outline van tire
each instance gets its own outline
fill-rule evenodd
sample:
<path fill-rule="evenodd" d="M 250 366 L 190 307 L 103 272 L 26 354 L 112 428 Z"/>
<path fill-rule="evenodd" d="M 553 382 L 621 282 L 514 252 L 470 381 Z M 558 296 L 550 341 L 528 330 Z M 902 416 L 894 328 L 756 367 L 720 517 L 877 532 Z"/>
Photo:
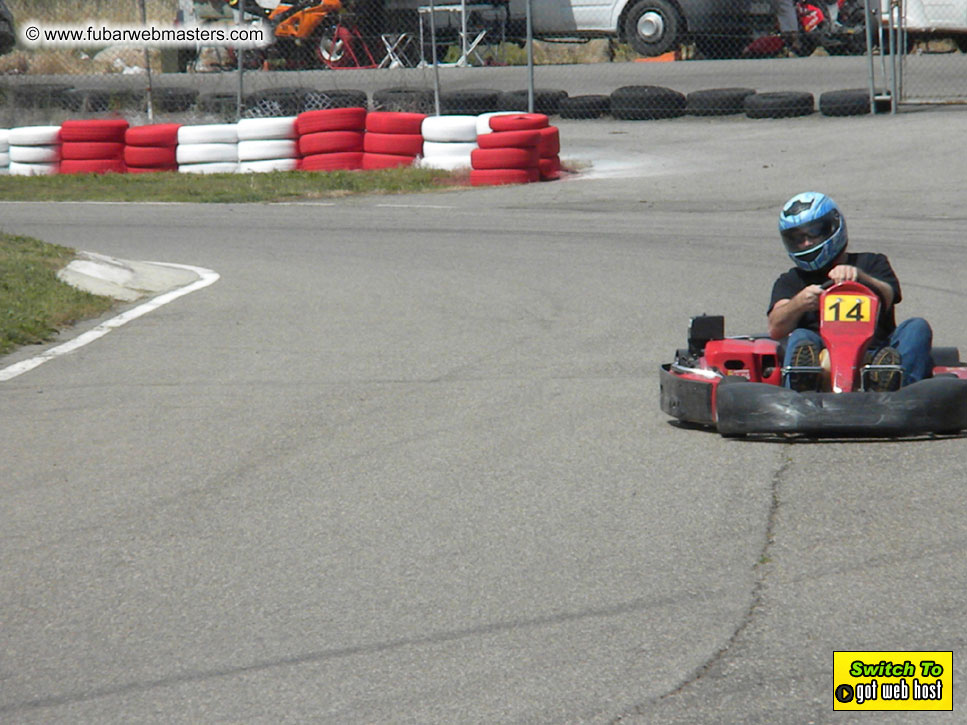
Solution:
<path fill-rule="evenodd" d="M 682 26 L 682 21 L 676 8 L 669 0 L 639 0 L 630 10 L 624 20 L 624 30 L 625 38 L 639 54 L 652 57 L 659 56 L 672 50 L 679 43 L 679 30 Z"/>

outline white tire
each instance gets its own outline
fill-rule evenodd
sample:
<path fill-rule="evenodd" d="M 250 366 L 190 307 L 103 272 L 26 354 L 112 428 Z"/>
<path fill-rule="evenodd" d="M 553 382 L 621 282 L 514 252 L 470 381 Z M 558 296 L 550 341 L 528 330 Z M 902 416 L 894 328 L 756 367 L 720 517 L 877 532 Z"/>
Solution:
<path fill-rule="evenodd" d="M 53 175 L 57 173 L 58 169 L 58 164 L 54 163 L 22 163 L 10 161 L 9 170 L 10 175 L 34 176 L 45 175 Z"/>
<path fill-rule="evenodd" d="M 277 171 L 292 171 L 297 169 L 298 164 L 298 160 L 294 158 L 278 158 L 249 161 L 243 161 L 239 163 L 238 171 L 241 173 L 261 173 Z"/>
<path fill-rule="evenodd" d="M 238 139 L 237 124 L 203 124 L 201 125 L 184 125 L 179 128 L 177 139 L 179 144 L 189 144 L 236 143 Z"/>
<path fill-rule="evenodd" d="M 471 152 L 478 148 L 476 142 L 434 142 L 424 141 L 423 148 L 423 157 L 426 158 L 456 156 L 465 156 L 469 160 Z"/>
<path fill-rule="evenodd" d="M 417 167 L 452 171 L 463 169 L 471 170 L 471 159 L 469 154 L 465 155 L 443 155 L 420 159 Z"/>
<path fill-rule="evenodd" d="M 225 162 L 236 163 L 238 159 L 238 145 L 234 143 L 193 143 L 189 144 L 179 144 L 176 149 L 176 160 L 179 165 L 184 164 L 202 163 Z"/>
<path fill-rule="evenodd" d="M 0 151 L 0 168 L 3 168 L 9 166 L 10 160 L 9 153 L 6 151 Z"/>
<path fill-rule="evenodd" d="M 8 144 L 25 146 L 32 145 L 54 145 L 59 143 L 60 126 L 29 126 L 23 127 L 10 128 L 8 136 Z"/>
<path fill-rule="evenodd" d="M 60 158 L 60 147 L 57 145 L 50 145 L 42 146 L 38 145 L 36 146 L 10 146 L 8 151 L 10 160 L 14 162 L 23 163 L 50 163 L 57 162 Z"/>
<path fill-rule="evenodd" d="M 297 158 L 298 154 L 296 141 L 287 139 L 273 139 L 269 140 L 257 140 L 239 141 L 238 146 L 238 161 L 251 161 L 287 158 Z"/>
<path fill-rule="evenodd" d="M 8 167 L 4 166 L 0 166 L 0 176 L 6 176 L 10 174 L 10 171 Z"/>
<path fill-rule="evenodd" d="M 9 146 L 9 129 L 0 129 L 0 152 L 6 152 Z"/>
<path fill-rule="evenodd" d="M 237 136 L 239 141 L 275 139 L 293 139 L 297 137 L 294 116 L 284 117 L 248 118 L 240 120 L 237 124 Z"/>
<path fill-rule="evenodd" d="M 214 162 L 212 163 L 199 163 L 179 164 L 177 172 L 182 173 L 213 174 L 216 173 L 236 173 L 238 170 L 238 164 L 229 162 Z"/>
<path fill-rule="evenodd" d="M 482 135 L 492 133 L 492 130 L 489 123 L 491 117 L 503 115 L 517 115 L 522 112 L 516 111 L 499 111 L 497 112 L 493 112 L 481 114 L 477 116 L 476 129 L 477 135 Z"/>
<path fill-rule="evenodd" d="M 453 115 L 449 116 L 429 116 L 423 120 L 421 130 L 424 141 L 439 142 L 471 142 L 476 140 L 476 116 L 464 115 Z"/>

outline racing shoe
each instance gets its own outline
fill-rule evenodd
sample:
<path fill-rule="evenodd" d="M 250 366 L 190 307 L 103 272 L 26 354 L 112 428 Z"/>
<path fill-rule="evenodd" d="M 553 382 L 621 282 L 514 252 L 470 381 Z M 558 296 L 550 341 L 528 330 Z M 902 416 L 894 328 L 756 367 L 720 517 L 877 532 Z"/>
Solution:
<path fill-rule="evenodd" d="M 793 370 L 788 373 L 789 388 L 797 392 L 817 391 L 820 387 L 821 374 L 820 369 L 819 348 L 813 343 L 799 344 L 794 350 L 791 360 L 791 368 L 804 368 L 800 371 Z M 805 370 L 812 367 L 816 371 Z"/>
<path fill-rule="evenodd" d="M 902 376 L 900 367 L 901 363 L 901 356 L 895 348 L 885 347 L 876 352 L 872 357 L 870 364 L 872 368 L 869 373 L 869 380 L 870 390 L 874 392 L 885 392 L 898 390 L 901 384 Z"/>

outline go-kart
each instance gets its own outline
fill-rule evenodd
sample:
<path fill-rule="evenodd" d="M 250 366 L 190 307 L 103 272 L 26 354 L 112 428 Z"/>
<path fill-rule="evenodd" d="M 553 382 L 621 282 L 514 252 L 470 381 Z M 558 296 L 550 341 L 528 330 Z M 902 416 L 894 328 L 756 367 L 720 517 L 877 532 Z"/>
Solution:
<path fill-rule="evenodd" d="M 703 315 L 691 318 L 687 348 L 676 351 L 675 361 L 660 366 L 660 409 L 682 422 L 716 429 L 722 436 L 742 436 L 748 434 L 800 434 L 813 437 L 870 436 L 893 437 L 931 433 L 952 434 L 967 428 L 967 364 L 962 364 L 956 347 L 933 347 L 931 353 L 933 364 L 931 377 L 902 387 L 902 367 L 869 364 L 867 351 L 874 335 L 880 300 L 867 286 L 851 281 L 834 284 L 829 281 L 820 297 L 820 334 L 827 350 L 818 367 L 782 367 L 781 344 L 765 335 L 725 337 L 723 316 Z M 885 373 L 895 381 L 894 390 L 874 391 L 873 381 Z M 816 390 L 797 392 L 807 380 Z"/>

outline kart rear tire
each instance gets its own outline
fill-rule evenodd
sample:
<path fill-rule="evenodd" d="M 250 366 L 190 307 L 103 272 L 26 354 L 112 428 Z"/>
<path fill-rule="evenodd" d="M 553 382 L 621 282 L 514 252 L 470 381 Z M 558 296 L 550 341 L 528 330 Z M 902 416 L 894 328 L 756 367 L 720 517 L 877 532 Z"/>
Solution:
<path fill-rule="evenodd" d="M 933 347 L 930 353 L 934 366 L 956 367 L 961 364 L 959 350 L 957 347 Z"/>

